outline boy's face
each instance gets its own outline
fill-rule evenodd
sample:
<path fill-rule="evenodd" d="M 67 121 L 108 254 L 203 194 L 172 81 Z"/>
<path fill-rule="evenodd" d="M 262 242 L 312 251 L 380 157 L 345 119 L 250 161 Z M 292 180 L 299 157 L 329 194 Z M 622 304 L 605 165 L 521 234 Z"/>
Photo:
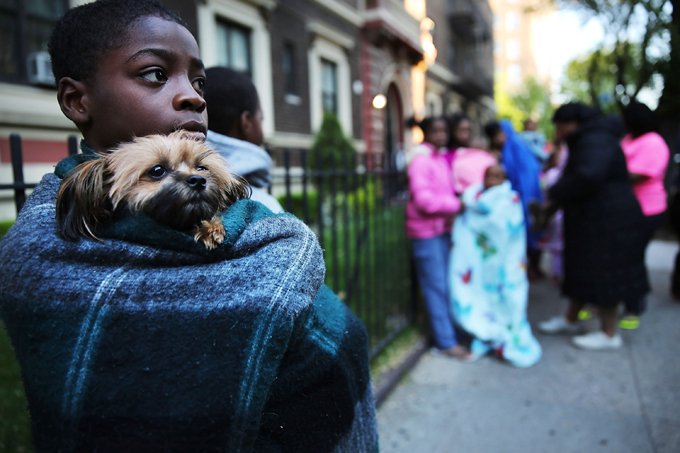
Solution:
<path fill-rule="evenodd" d="M 456 128 L 454 132 L 457 143 L 462 146 L 468 146 L 471 140 L 471 126 L 470 121 L 465 119 L 460 121 Z"/>
<path fill-rule="evenodd" d="M 205 77 L 204 67 L 200 59 L 198 45 L 188 30 L 177 23 L 148 15 L 131 24 L 124 45 L 104 53 L 93 80 L 86 82 L 82 102 L 87 114 L 86 121 L 79 124 L 86 142 L 99 151 L 104 151 L 122 142 L 128 141 L 134 137 L 155 134 L 165 134 L 182 129 L 201 139 L 205 139 L 206 125 L 203 113 L 206 105 L 202 96 Z"/>
<path fill-rule="evenodd" d="M 427 135 L 426 140 L 437 148 L 440 148 L 446 146 L 448 139 L 448 125 L 444 119 L 438 119 L 432 123 L 430 130 Z"/>
<path fill-rule="evenodd" d="M 505 181 L 505 174 L 502 168 L 498 165 L 493 165 L 487 169 L 484 175 L 484 187 L 487 188 L 497 186 L 501 184 Z"/>
<path fill-rule="evenodd" d="M 242 139 L 260 147 L 264 142 L 264 137 L 262 128 L 263 114 L 261 109 L 259 106 L 254 113 L 250 112 L 244 112 L 241 119 Z"/>
<path fill-rule="evenodd" d="M 492 146 L 497 149 L 502 149 L 504 145 L 506 140 L 506 136 L 504 132 L 501 130 L 495 134 L 492 140 Z"/>
<path fill-rule="evenodd" d="M 578 123 L 574 121 L 568 122 L 555 122 L 555 138 L 560 141 L 566 140 L 568 136 L 575 132 L 578 128 Z"/>

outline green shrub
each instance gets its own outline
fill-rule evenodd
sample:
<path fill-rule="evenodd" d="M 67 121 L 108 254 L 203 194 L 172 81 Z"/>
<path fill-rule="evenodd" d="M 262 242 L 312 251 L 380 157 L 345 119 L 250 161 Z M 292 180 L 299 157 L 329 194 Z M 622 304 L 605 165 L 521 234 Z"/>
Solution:
<path fill-rule="evenodd" d="M 15 359 L 15 355 L 8 335 L 2 322 L 0 322 L 0 452 L 31 452 L 31 432 L 26 400 L 18 363 Z"/>
<path fill-rule="evenodd" d="M 290 194 L 290 200 L 286 195 L 282 195 L 277 198 L 282 207 L 288 212 L 293 214 L 300 219 L 304 221 L 309 225 L 317 224 L 318 220 L 318 194 L 314 191 L 307 191 L 307 218 L 305 218 L 305 203 L 304 194 L 300 192 Z"/>
<path fill-rule="evenodd" d="M 4 221 L 0 221 L 0 238 L 2 238 L 13 224 L 14 224 L 15 220 L 6 220 Z"/>
<path fill-rule="evenodd" d="M 342 190 L 344 176 L 333 175 L 333 172 L 354 169 L 356 151 L 350 139 L 346 137 L 336 116 L 330 112 L 326 112 L 321 126 L 315 137 L 309 156 L 309 166 L 313 173 L 312 181 L 318 187 L 322 187 L 325 194 L 332 188 L 336 191 Z"/>

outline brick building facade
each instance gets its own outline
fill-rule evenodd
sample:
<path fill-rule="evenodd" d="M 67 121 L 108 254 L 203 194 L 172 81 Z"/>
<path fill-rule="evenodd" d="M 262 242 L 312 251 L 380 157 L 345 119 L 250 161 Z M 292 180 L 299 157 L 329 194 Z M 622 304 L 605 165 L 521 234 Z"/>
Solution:
<path fill-rule="evenodd" d="M 412 145 L 412 134 L 404 125 L 407 117 L 464 110 L 475 119 L 487 116 L 492 110 L 492 55 L 487 52 L 490 23 L 487 0 L 163 0 L 165 4 L 180 13 L 197 39 L 206 66 L 225 65 L 248 73 L 259 90 L 264 116 L 264 129 L 267 146 L 275 148 L 309 148 L 326 109 L 335 112 L 347 136 L 352 138 L 358 152 L 393 154 Z M 43 25 L 43 34 L 37 37 L 25 36 L 27 28 L 22 26 L 4 31 L 14 44 L 12 55 L 0 59 L 0 180 L 11 182 L 9 162 L 9 133 L 20 133 L 23 139 L 27 182 L 37 182 L 66 152 L 66 137 L 78 132 L 61 113 L 57 104 L 54 86 L 44 79 L 36 81 L 24 63 L 30 55 L 45 58 L 44 48 L 33 48 L 21 43 L 46 41 L 51 25 L 68 8 L 87 0 L 54 0 L 41 2 L 42 10 L 31 12 L 27 2 L 16 0 L 0 7 L 0 17 L 18 23 L 30 22 L 38 12 Z M 0 194 L 0 219 L 14 217 L 10 192 Z M 470 15 L 460 21 L 460 10 Z M 440 54 L 434 59 L 433 46 Z M 470 48 L 484 51 L 461 51 Z"/>

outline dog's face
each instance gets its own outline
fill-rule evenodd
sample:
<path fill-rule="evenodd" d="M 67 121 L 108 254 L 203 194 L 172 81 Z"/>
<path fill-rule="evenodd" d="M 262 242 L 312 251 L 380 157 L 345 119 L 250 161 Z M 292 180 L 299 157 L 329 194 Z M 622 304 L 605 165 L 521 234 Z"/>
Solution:
<path fill-rule="evenodd" d="M 142 137 L 115 150 L 107 157 L 110 189 L 109 194 L 114 210 L 124 203 L 130 210 L 145 213 L 158 222 L 176 229 L 187 231 L 225 209 L 236 200 L 248 196 L 244 185 L 229 173 L 222 158 L 204 144 L 190 139 L 182 139 L 180 135 Z"/>
<path fill-rule="evenodd" d="M 71 238 L 75 236 L 94 236 L 93 230 L 97 223 L 105 221 L 114 210 L 126 207 L 135 212 L 142 212 L 160 223 L 179 230 L 188 231 L 222 211 L 234 202 L 248 196 L 248 186 L 230 174 L 223 159 L 203 143 L 183 137 L 180 131 L 168 136 L 156 135 L 137 138 L 132 142 L 121 145 L 100 159 L 89 161 L 79 167 L 64 182 L 57 198 L 57 217 L 63 237 Z"/>

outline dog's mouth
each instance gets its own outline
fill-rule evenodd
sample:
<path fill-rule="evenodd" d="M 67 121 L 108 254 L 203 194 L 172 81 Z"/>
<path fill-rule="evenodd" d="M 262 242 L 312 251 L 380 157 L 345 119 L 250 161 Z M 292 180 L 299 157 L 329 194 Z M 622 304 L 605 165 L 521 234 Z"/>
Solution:
<path fill-rule="evenodd" d="M 199 224 L 204 220 L 208 220 L 214 216 L 217 212 L 214 206 L 204 200 L 196 200 L 192 202 L 179 205 L 166 204 L 163 206 L 154 206 L 144 212 L 155 220 L 160 223 L 181 231 L 188 231 Z"/>
<path fill-rule="evenodd" d="M 187 231 L 200 224 L 202 220 L 208 220 L 214 216 L 219 209 L 219 199 L 209 190 L 198 191 L 194 190 L 185 190 L 176 186 L 172 186 L 159 193 L 145 204 L 142 210 L 157 222 L 178 230 Z"/>

